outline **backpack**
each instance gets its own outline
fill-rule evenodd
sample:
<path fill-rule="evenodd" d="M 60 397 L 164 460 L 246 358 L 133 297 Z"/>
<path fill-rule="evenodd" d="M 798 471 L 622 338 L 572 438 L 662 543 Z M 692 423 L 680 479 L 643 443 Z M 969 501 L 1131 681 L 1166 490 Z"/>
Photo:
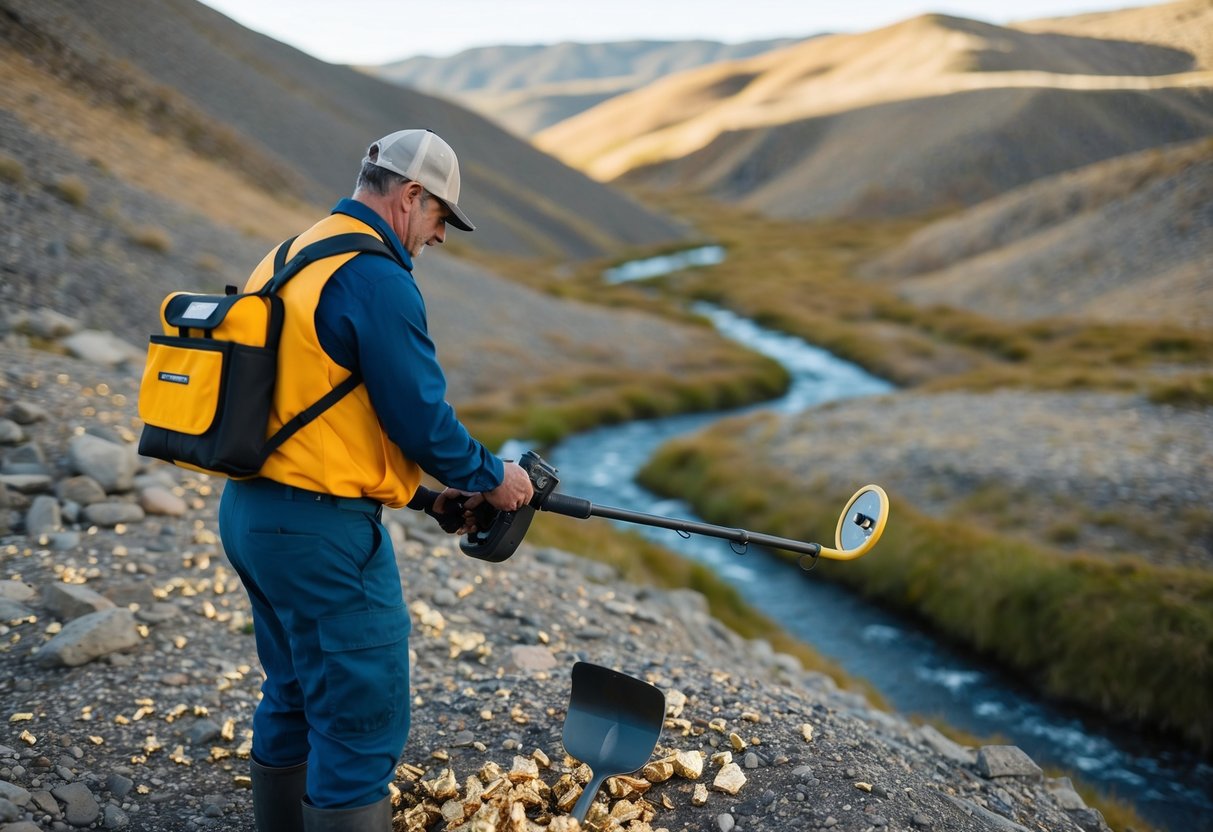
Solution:
<path fill-rule="evenodd" d="M 163 334 L 152 334 L 139 394 L 139 415 L 145 424 L 139 442 L 139 453 L 194 470 L 240 478 L 256 476 L 266 460 L 283 442 L 359 385 L 363 379 L 357 371 L 268 436 L 278 368 L 278 347 L 284 321 L 284 304 L 278 293 L 305 266 L 328 257 L 357 252 L 399 258 L 379 238 L 360 233 L 345 233 L 314 242 L 286 260 L 293 238 L 282 243 L 275 252 L 274 274 L 258 291 L 241 293 L 231 285 L 223 295 L 171 292 L 159 308 Z"/>

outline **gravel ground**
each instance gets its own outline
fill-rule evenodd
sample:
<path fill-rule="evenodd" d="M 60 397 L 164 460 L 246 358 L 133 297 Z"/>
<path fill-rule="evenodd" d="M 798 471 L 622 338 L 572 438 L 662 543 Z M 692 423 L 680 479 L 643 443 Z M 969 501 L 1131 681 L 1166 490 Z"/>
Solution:
<path fill-rule="evenodd" d="M 564 814 L 586 773 L 565 755 L 560 739 L 574 661 L 586 659 L 657 684 L 667 697 L 667 719 L 651 765 L 636 779 L 604 789 L 590 818 L 595 829 L 797 830 L 1094 830 L 1107 828 L 1062 779 L 1045 778 L 1023 753 L 1008 747 L 965 748 L 872 705 L 761 642 L 745 641 L 708 617 L 703 599 L 692 591 L 661 592 L 622 583 L 611 570 L 561 552 L 524 547 L 510 561 L 496 566 L 467 558 L 427 520 L 407 511 L 388 514 L 412 615 L 413 729 L 398 772 L 397 829 L 575 829 Z M 5 464 L 41 465 L 45 474 L 5 474 L 0 586 L 6 609 L 0 637 L 0 832 L 94 828 L 145 830 L 251 829 L 246 758 L 261 675 L 249 630 L 249 606 L 218 541 L 215 516 L 222 483 L 144 461 L 129 469 L 130 485 L 110 487 L 85 506 L 51 493 L 80 495 L 80 434 L 120 446 L 134 434 L 134 376 L 45 353 L 3 348 L 0 352 L 0 414 L 6 419 Z M 46 658 L 68 636 L 100 618 L 126 620 L 128 641 L 72 667 Z M 29 533 L 42 497 L 56 503 L 59 521 L 35 537 Z M 133 458 L 129 445 L 111 467 Z"/>

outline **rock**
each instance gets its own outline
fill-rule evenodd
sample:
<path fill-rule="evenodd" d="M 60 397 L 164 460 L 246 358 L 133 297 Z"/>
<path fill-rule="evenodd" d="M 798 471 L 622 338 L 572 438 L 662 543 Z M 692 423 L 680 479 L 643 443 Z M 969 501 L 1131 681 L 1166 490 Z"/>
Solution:
<path fill-rule="evenodd" d="M 20 603 L 2 598 L 0 598 L 0 623 L 8 622 L 17 620 L 26 619 L 34 615 L 33 611 Z"/>
<path fill-rule="evenodd" d="M 180 609 L 174 604 L 166 602 L 154 602 L 149 606 L 140 608 L 135 614 L 137 619 L 148 624 L 159 624 L 180 616 Z"/>
<path fill-rule="evenodd" d="M 959 764 L 970 765 L 975 762 L 976 755 L 974 751 L 958 744 L 948 738 L 931 725 L 923 725 L 918 728 L 918 735 L 927 746 L 937 753 Z"/>
<path fill-rule="evenodd" d="M 115 604 L 110 600 L 84 585 L 56 583 L 48 586 L 43 595 L 43 602 L 48 611 L 63 621 L 70 621 L 91 613 L 114 608 Z"/>
<path fill-rule="evenodd" d="M 36 404 L 25 401 L 18 401 L 9 406 L 7 413 L 8 418 L 20 425 L 28 425 L 45 420 L 48 416 L 46 409 Z"/>
<path fill-rule="evenodd" d="M 105 829 L 123 829 L 127 827 L 130 821 L 128 816 L 121 808 L 111 805 L 105 805 L 103 815 L 103 825 Z"/>
<path fill-rule="evenodd" d="M 35 657 L 39 663 L 48 666 L 77 666 L 117 651 L 135 646 L 141 641 L 130 609 L 114 608 L 85 615 L 66 624 L 60 632 L 35 652 Z"/>
<path fill-rule="evenodd" d="M 22 602 L 31 600 L 35 597 L 37 593 L 33 585 L 22 581 L 10 580 L 4 580 L 0 582 L 0 600 L 6 600 L 18 602 Z"/>
<path fill-rule="evenodd" d="M 202 718 L 195 721 L 185 732 L 186 739 L 191 745 L 199 746 L 209 742 L 219 736 L 221 731 L 221 726 L 212 720 L 206 718 Z"/>
<path fill-rule="evenodd" d="M 0 484 L 21 494 L 44 493 L 50 490 L 52 483 L 52 478 L 45 474 L 0 474 Z"/>
<path fill-rule="evenodd" d="M 73 334 L 61 340 L 61 344 L 74 356 L 98 364 L 113 366 L 126 362 L 142 362 L 145 357 L 144 353 L 110 332 L 86 329 Z"/>
<path fill-rule="evenodd" d="M 723 813 L 717 816 L 716 821 L 717 826 L 720 832 L 732 832 L 732 831 L 736 825 L 736 821 L 732 815 L 727 813 Z"/>
<path fill-rule="evenodd" d="M 539 645 L 517 645 L 510 648 L 507 666 L 510 669 L 529 673 L 546 671 L 555 667 L 557 663 L 551 651 L 546 647 Z"/>
<path fill-rule="evenodd" d="M 60 500 L 73 502 L 83 506 L 105 501 L 107 496 L 104 488 L 92 477 L 83 474 L 63 479 L 57 483 L 55 490 Z"/>
<path fill-rule="evenodd" d="M 177 496 L 167 489 L 161 486 L 152 486 L 142 490 L 139 495 L 140 505 L 145 512 L 150 515 L 181 516 L 186 512 L 187 504 L 182 498 Z"/>
<path fill-rule="evenodd" d="M 94 796 L 85 784 L 81 782 L 74 782 L 52 790 L 52 795 L 64 805 L 64 818 L 68 824 L 78 827 L 85 827 L 97 820 L 101 813 L 101 808 Z"/>
<path fill-rule="evenodd" d="M 692 780 L 698 779 L 702 775 L 704 763 L 704 754 L 700 751 L 695 750 L 691 751 L 681 751 L 677 753 L 672 761 L 675 774 L 685 779 Z"/>
<path fill-rule="evenodd" d="M 106 788 L 112 796 L 119 799 L 125 798 L 133 788 L 134 784 L 133 780 L 123 775 L 117 773 L 113 773 L 106 779 Z"/>
<path fill-rule="evenodd" d="M 59 502 L 56 498 L 48 495 L 40 495 L 35 498 L 26 514 L 25 525 L 27 536 L 34 540 L 62 529 L 62 520 Z"/>
<path fill-rule="evenodd" d="M 992 746 L 983 746 L 977 754 L 977 766 L 980 773 L 987 778 L 1006 777 L 1040 777 L 1043 773 L 1039 766 L 1018 746 Z"/>
<path fill-rule="evenodd" d="M 17 820 L 22 817 L 22 810 L 10 801 L 4 798 L 0 797 L 0 822 L 8 823 Z"/>
<path fill-rule="evenodd" d="M 0 444 L 9 445 L 15 445 L 25 440 L 25 434 L 20 425 L 8 418 L 0 418 Z"/>
<path fill-rule="evenodd" d="M 42 832 L 42 828 L 33 822 L 25 821 L 9 824 L 3 828 L 3 832 Z"/>
<path fill-rule="evenodd" d="M 139 506 L 132 503 L 120 502 L 104 502 L 86 506 L 83 510 L 83 516 L 89 523 L 104 527 L 112 527 L 122 523 L 141 523 L 145 518 L 144 510 Z"/>
<path fill-rule="evenodd" d="M 24 788 L 8 782 L 0 780 L 0 798 L 6 799 L 18 806 L 27 806 L 31 797 L 29 792 Z"/>
<path fill-rule="evenodd" d="M 82 322 L 49 308 L 40 308 L 31 311 L 20 313 L 16 319 L 9 321 L 14 330 L 43 339 L 57 339 L 71 335 L 81 330 Z"/>
<path fill-rule="evenodd" d="M 94 479 L 108 492 L 123 492 L 131 489 L 137 465 L 135 455 L 127 447 L 86 433 L 75 437 L 69 442 L 68 449 L 69 458 L 75 470 Z"/>
<path fill-rule="evenodd" d="M 14 448 L 4 455 L 3 465 L 0 471 L 5 474 L 50 474 L 42 448 L 37 443 L 28 442 Z"/>
<path fill-rule="evenodd" d="M 1079 811 L 1087 808 L 1086 803 L 1073 787 L 1071 780 L 1067 777 L 1061 777 L 1049 781 L 1047 788 L 1062 808 L 1068 811 Z"/>
<path fill-rule="evenodd" d="M 736 763 L 730 762 L 721 767 L 713 781 L 711 789 L 732 795 L 736 795 L 748 779 Z"/>

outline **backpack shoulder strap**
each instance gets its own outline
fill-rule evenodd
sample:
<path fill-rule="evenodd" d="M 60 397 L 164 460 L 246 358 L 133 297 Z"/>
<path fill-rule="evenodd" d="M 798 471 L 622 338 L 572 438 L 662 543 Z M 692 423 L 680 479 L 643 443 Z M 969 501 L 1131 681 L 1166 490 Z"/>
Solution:
<path fill-rule="evenodd" d="M 347 233 L 326 238 L 308 245 L 288 260 L 289 249 L 296 237 L 286 241 L 275 251 L 274 274 L 257 293 L 281 304 L 276 295 L 284 285 L 308 264 L 326 258 L 354 252 L 373 254 L 388 257 L 405 266 L 395 252 L 378 237 L 362 233 Z M 284 424 L 267 441 L 262 450 L 261 465 L 289 438 L 362 383 L 361 372 L 356 371 L 315 402 Z"/>
<path fill-rule="evenodd" d="M 309 264 L 325 258 L 351 253 L 368 253 L 391 258 L 404 268 L 404 264 L 394 251 L 378 237 L 362 233 L 345 233 L 322 239 L 305 247 L 287 261 L 286 256 L 295 237 L 282 244 L 275 253 L 275 273 L 257 293 L 265 296 L 279 292 L 283 286 Z"/>

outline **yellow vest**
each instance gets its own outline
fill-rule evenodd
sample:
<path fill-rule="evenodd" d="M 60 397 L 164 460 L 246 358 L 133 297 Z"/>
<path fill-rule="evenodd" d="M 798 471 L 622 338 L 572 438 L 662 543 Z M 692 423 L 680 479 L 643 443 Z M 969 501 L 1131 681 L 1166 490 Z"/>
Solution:
<path fill-rule="evenodd" d="M 284 442 L 267 460 L 259 475 L 284 484 L 343 497 L 368 497 L 395 509 L 407 504 L 420 484 L 421 469 L 406 457 L 385 433 L 372 406 L 365 385 L 361 384 Z M 315 313 L 322 290 L 331 276 L 358 253 L 350 253 L 320 260 L 303 268 L 279 293 L 285 305 L 285 319 L 279 347 L 278 375 L 267 436 L 350 376 L 351 372 L 332 360 L 321 346 L 315 326 Z M 345 214 L 332 214 L 315 225 L 292 242 L 288 258 L 310 243 L 340 234 L 361 233 L 381 239 L 371 226 Z M 245 292 L 257 291 L 273 274 L 274 251 L 256 267 L 246 284 Z"/>

